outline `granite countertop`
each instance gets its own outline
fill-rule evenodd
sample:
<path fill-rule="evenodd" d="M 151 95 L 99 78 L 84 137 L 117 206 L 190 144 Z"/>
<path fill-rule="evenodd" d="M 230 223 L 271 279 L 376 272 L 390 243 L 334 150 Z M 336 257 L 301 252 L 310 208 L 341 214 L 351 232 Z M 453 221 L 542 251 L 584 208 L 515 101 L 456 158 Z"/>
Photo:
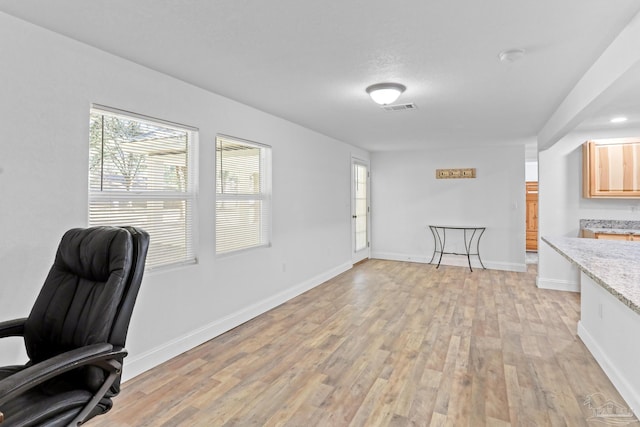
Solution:
<path fill-rule="evenodd" d="M 544 241 L 576 266 L 588 276 L 618 299 L 640 315 L 640 244 L 633 242 L 593 239 L 565 237 L 541 237 Z"/>
<path fill-rule="evenodd" d="M 580 219 L 580 228 L 596 233 L 617 234 L 640 234 L 640 221 L 630 220 L 609 220 L 587 219 Z"/>

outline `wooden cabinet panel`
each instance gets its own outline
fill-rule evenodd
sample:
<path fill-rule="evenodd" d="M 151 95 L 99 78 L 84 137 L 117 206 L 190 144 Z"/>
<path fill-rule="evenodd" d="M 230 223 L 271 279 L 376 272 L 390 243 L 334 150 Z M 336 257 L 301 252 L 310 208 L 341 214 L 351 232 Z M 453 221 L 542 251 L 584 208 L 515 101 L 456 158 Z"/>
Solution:
<path fill-rule="evenodd" d="M 598 143 L 597 141 L 588 141 L 583 144 L 583 197 L 588 198 L 640 198 L 640 141 L 631 141 L 625 139 L 619 142 Z"/>
<path fill-rule="evenodd" d="M 526 182 L 526 251 L 537 251 L 538 235 L 538 182 Z"/>
<path fill-rule="evenodd" d="M 581 229 L 580 236 L 580 237 L 587 238 L 596 238 L 595 233 L 589 230 L 583 229 Z"/>
<path fill-rule="evenodd" d="M 628 241 L 640 241 L 640 234 L 625 234 L 603 233 L 595 233 L 589 230 L 581 230 L 581 236 L 585 238 L 590 238 L 611 240 Z"/>
<path fill-rule="evenodd" d="M 630 240 L 631 235 L 623 234 L 614 234 L 596 233 L 595 237 L 596 239 L 617 240 L 626 241 Z"/>

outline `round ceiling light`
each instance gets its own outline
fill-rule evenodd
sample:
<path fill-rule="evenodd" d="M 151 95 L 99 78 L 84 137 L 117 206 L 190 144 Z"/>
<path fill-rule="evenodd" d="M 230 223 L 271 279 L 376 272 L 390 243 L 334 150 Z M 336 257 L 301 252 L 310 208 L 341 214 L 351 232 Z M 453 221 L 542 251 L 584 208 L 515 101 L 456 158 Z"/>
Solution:
<path fill-rule="evenodd" d="M 501 62 L 510 63 L 517 61 L 524 57 L 525 51 L 522 49 L 509 49 L 511 50 L 506 50 L 500 53 L 498 56 Z"/>
<path fill-rule="evenodd" d="M 378 83 L 370 86 L 366 88 L 366 91 L 370 96 L 375 103 L 382 105 L 388 105 L 396 101 L 398 98 L 406 89 L 404 85 L 396 83 Z"/>

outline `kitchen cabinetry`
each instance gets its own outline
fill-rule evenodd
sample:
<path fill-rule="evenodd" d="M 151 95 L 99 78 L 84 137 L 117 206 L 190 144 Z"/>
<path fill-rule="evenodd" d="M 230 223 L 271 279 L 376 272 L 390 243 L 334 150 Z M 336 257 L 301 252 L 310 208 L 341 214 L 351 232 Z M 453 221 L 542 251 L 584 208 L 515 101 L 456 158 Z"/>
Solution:
<path fill-rule="evenodd" d="M 588 198 L 640 198 L 640 139 L 632 140 L 627 138 L 602 141 L 588 141 L 583 144 L 583 197 Z"/>
<path fill-rule="evenodd" d="M 590 230 L 582 229 L 582 237 L 588 238 L 603 239 L 609 240 L 630 241 L 640 241 L 640 234 L 635 234 L 631 232 L 623 234 L 619 233 L 594 232 Z"/>

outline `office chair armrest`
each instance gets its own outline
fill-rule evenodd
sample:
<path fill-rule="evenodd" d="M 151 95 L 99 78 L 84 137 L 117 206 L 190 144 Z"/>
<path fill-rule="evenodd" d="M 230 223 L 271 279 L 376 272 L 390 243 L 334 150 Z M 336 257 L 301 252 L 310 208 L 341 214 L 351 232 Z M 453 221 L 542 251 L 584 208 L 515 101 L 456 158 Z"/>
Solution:
<path fill-rule="evenodd" d="M 25 318 L 21 318 L 19 319 L 15 319 L 7 321 L 0 322 L 0 338 L 15 336 L 23 336 L 24 330 L 24 326 L 27 319 Z"/>
<path fill-rule="evenodd" d="M 119 372 L 121 365 L 115 358 L 126 356 L 127 352 L 125 349 L 114 350 L 112 345 L 107 343 L 99 343 L 68 351 L 22 370 L 0 381 L 0 408 L 6 402 L 32 388 L 54 377 L 82 366 L 89 365 L 98 366 L 110 372 Z"/>

